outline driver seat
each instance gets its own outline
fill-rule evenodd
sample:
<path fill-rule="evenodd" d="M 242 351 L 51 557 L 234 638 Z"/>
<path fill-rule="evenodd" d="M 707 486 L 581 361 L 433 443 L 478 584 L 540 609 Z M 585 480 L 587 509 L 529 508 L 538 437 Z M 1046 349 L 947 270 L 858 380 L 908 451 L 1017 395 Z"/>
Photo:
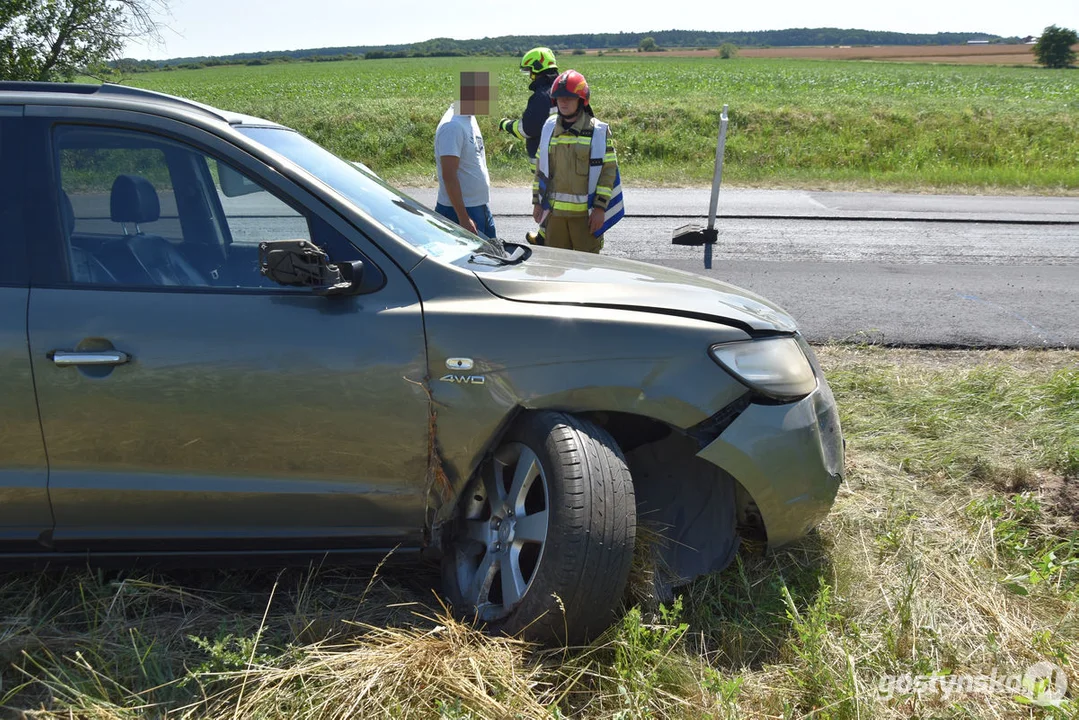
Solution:
<path fill-rule="evenodd" d="M 157 221 L 160 217 L 160 202 L 154 186 L 144 176 L 124 174 L 116 177 L 111 189 L 110 206 L 111 221 L 122 224 L 124 231 L 124 243 L 139 265 L 149 276 L 153 284 L 164 286 L 204 286 L 209 285 L 201 275 L 168 240 L 158 235 L 144 233 L 139 224 Z M 129 235 L 127 227 L 129 223 L 134 225 L 135 233 Z"/>

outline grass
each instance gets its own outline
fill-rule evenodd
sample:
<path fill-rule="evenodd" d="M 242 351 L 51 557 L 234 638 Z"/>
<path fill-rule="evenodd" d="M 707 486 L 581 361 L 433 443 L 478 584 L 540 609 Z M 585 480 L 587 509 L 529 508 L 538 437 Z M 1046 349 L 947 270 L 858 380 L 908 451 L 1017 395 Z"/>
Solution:
<path fill-rule="evenodd" d="M 627 185 L 709 185 L 713 168 L 720 107 L 731 106 L 724 180 L 741 185 L 1012 192 L 1074 194 L 1079 188 L 1079 78 L 1075 73 L 1034 68 L 765 59 L 573 57 L 572 64 L 589 78 L 598 117 L 611 123 Z M 393 182 L 433 184 L 433 135 L 435 124 L 456 95 L 458 70 L 492 68 L 500 84 L 494 116 L 480 119 L 494 182 L 527 183 L 529 170 L 522 144 L 496 129 L 498 117 L 519 115 L 527 96 L 527 83 L 510 58 L 361 61 L 211 68 L 142 74 L 131 77 L 129 83 L 280 121 L 297 129 L 346 158 L 361 160 Z"/>
<path fill-rule="evenodd" d="M 0 576 L 0 707 L 35 718 L 334 718 L 357 717 L 428 718 L 1070 718 L 1076 715 L 1079 651 L 1079 351 L 921 351 L 833 345 L 818 350 L 837 396 L 848 443 L 847 478 L 834 509 L 818 532 L 775 553 L 746 545 L 728 570 L 701 578 L 665 607 L 629 595 L 621 621 L 590 647 L 542 651 L 511 639 L 486 636 L 448 617 L 429 587 L 438 581 L 432 568 L 392 557 L 380 567 L 116 574 L 78 570 Z M 1063 707 L 1031 707 L 1020 686 L 998 694 L 962 693 L 963 677 L 1018 673 L 1040 661 L 1061 666 L 1073 684 Z M 936 685 L 918 695 L 888 679 L 932 677 Z"/>

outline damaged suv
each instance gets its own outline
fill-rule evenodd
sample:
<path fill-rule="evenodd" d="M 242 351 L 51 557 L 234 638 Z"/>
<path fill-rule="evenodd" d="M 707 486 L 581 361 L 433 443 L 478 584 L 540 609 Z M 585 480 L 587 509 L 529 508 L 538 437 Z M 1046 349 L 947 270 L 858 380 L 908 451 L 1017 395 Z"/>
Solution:
<path fill-rule="evenodd" d="M 273 562 L 300 556 L 421 551 L 442 562 L 445 590 L 457 609 L 498 630 L 572 642 L 599 633 L 613 617 L 626 582 L 638 527 L 656 528 L 662 559 L 675 584 L 726 567 L 747 532 L 778 546 L 806 534 L 829 512 L 843 474 L 843 444 L 834 400 L 812 351 L 783 309 L 740 288 L 648 264 L 478 238 L 288 128 L 170 96 L 119 86 L 0 84 L 0 403 L 0 563 L 69 559 L 194 562 L 229 555 Z"/>

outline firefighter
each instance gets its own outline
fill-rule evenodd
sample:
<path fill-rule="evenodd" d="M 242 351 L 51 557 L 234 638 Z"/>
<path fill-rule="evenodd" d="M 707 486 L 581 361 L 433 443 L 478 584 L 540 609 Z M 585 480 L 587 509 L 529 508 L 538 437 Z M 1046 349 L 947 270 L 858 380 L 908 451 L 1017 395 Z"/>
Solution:
<path fill-rule="evenodd" d="M 529 74 L 531 94 L 520 119 L 503 118 L 499 124 L 499 128 L 514 137 L 525 140 L 525 145 L 534 171 L 539 143 L 539 137 L 545 122 L 554 111 L 550 97 L 551 86 L 558 74 L 556 57 L 550 49 L 545 47 L 536 47 L 523 54 L 520 64 L 521 72 Z M 526 232 L 527 242 L 534 243 L 537 238 L 537 232 Z"/>
<path fill-rule="evenodd" d="M 499 124 L 500 129 L 519 139 L 525 140 L 530 162 L 534 163 L 536 158 L 540 134 L 544 124 L 553 111 L 550 96 L 551 86 L 558 74 L 555 55 L 549 48 L 537 47 L 526 52 L 522 58 L 520 66 L 521 71 L 529 74 L 531 94 L 521 119 L 503 118 Z"/>
<path fill-rule="evenodd" d="M 534 218 L 541 227 L 535 244 L 598 253 L 603 248 L 603 233 L 623 216 L 621 184 L 613 142 L 608 125 L 595 119 L 590 102 L 590 90 L 584 76 L 575 70 L 567 70 L 557 77 L 551 88 L 551 100 L 558 112 L 547 120 L 541 133 L 533 191 Z"/>

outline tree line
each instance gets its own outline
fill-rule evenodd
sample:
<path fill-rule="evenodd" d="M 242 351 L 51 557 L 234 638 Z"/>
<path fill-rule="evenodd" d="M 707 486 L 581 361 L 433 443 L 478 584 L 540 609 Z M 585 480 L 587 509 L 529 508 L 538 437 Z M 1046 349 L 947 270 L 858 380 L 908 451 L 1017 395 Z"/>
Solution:
<path fill-rule="evenodd" d="M 715 32 L 675 30 L 629 33 L 590 33 L 559 35 L 517 35 L 464 40 L 438 38 L 416 43 L 373 46 L 355 46 L 232 54 L 224 56 L 183 57 L 149 63 L 157 67 L 202 64 L 243 64 L 253 60 L 272 58 L 276 61 L 303 60 L 321 56 L 341 58 L 347 56 L 374 59 L 419 57 L 499 56 L 520 54 L 535 46 L 546 46 L 557 52 L 590 49 L 610 50 L 638 48 L 643 40 L 650 37 L 658 48 L 716 48 L 726 43 L 741 47 L 780 47 L 810 45 L 935 45 L 962 44 L 972 39 L 987 40 L 992 43 L 1020 43 L 1020 37 L 1005 37 L 978 32 L 921 34 L 832 28 L 798 28 L 772 31 L 738 32 Z"/>

